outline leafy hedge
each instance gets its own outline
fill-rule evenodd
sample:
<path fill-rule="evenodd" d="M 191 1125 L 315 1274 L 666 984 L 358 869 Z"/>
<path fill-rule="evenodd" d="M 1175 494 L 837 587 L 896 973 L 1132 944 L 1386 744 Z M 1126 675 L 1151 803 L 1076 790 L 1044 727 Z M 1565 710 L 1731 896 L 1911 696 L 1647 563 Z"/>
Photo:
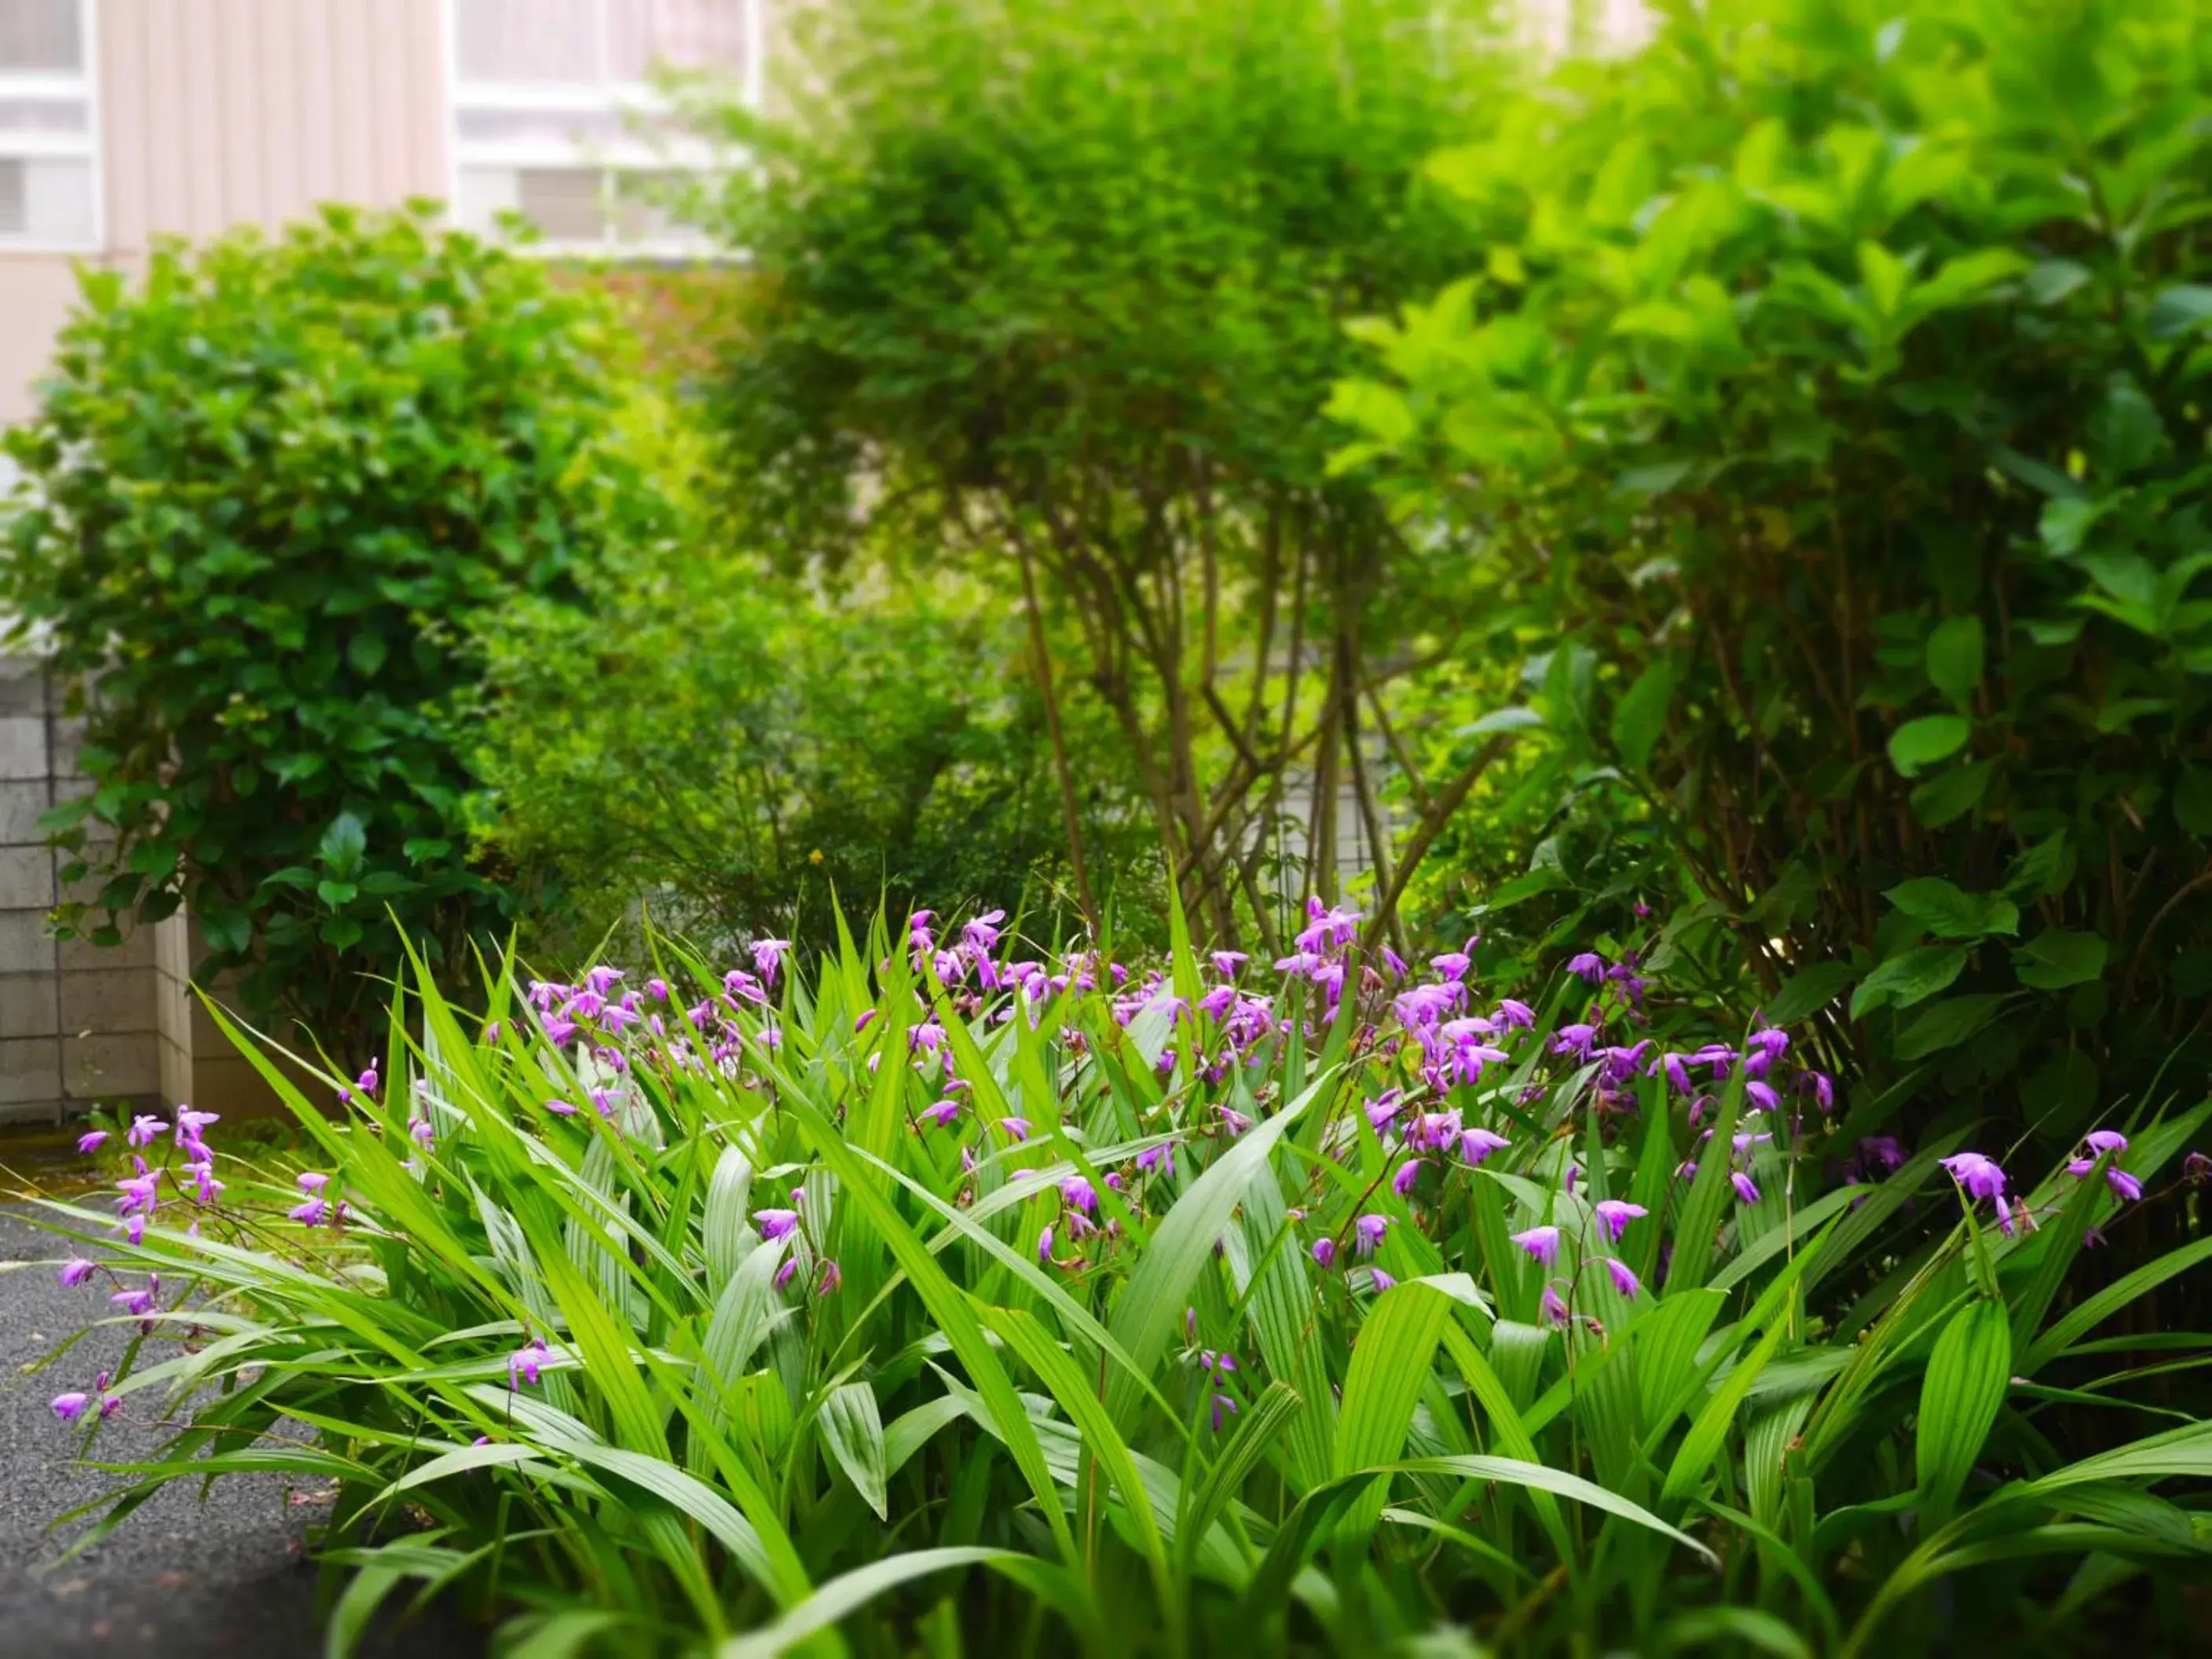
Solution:
<path fill-rule="evenodd" d="M 89 271 L 33 418 L 4 440 L 26 482 L 5 524 L 0 595 L 66 676 L 87 731 L 81 763 L 96 787 L 49 819 L 74 853 L 64 930 L 112 942 L 125 915 L 151 921 L 189 903 L 212 953 L 203 969 L 240 968 L 249 1004 L 318 1012 L 326 1036 L 341 1041 L 366 969 L 393 963 L 387 908 L 435 959 L 465 967 L 463 939 L 492 934 L 512 912 L 511 895 L 472 856 L 465 804 L 478 781 L 459 750 L 451 701 L 472 677 L 471 616 L 566 587 L 578 562 L 656 532 L 657 501 L 614 442 L 622 341 L 599 300 L 557 284 L 542 266 L 438 229 L 425 204 L 387 217 L 332 210 L 270 241 L 241 232 L 198 250 L 158 249 L 142 283 Z"/>
<path fill-rule="evenodd" d="M 1656 40 L 1618 63 L 1570 64 L 1432 166 L 1492 245 L 1485 270 L 1372 331 L 1378 374 L 1340 390 L 1335 410 L 1360 438 L 1341 463 L 1395 491 L 1402 510 L 1476 527 L 1524 586 L 1523 621 L 1553 649 L 1535 668 L 1558 737 L 1553 787 L 1633 836 L 1584 865 L 1554 856 L 1528 883 L 1565 907 L 1656 870 L 1682 876 L 1667 945 L 1719 925 L 1738 935 L 1777 1017 L 1815 1013 L 1894 1111 L 1917 1094 L 1921 1118 L 1964 1096 L 2058 1146 L 2167 1063 L 2200 1078 L 2211 1058 L 2201 1016 L 2212 987 L 2212 601 L 2205 584 L 2212 260 L 2202 225 L 2212 196 L 2212 10 L 2197 0 L 2023 7 L 2008 0 L 1723 0 L 1666 9 Z"/>

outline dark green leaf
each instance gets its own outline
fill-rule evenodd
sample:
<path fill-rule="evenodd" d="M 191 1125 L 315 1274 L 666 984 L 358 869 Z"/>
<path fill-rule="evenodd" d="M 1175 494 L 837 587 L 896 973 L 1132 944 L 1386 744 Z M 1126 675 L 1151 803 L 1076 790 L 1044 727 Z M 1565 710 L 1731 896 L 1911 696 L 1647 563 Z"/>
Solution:
<path fill-rule="evenodd" d="M 1958 752 L 1967 743 L 1972 729 L 1968 720 L 1954 714 L 1925 716 L 1908 722 L 1892 733 L 1887 747 L 1892 762 L 1899 774 L 1909 778 Z"/>
<path fill-rule="evenodd" d="M 1863 980 L 1852 999 L 1850 1012 L 1854 1019 L 1881 1006 L 1909 1007 L 1947 988 L 1964 969 L 1970 954 L 1965 947 L 1954 945 L 1928 945 L 1909 951 L 1879 965 Z"/>
<path fill-rule="evenodd" d="M 2052 990 L 2065 988 L 2096 980 L 2102 975 L 2108 955 L 2107 941 L 2096 933 L 2055 927 L 2045 929 L 2012 954 L 2015 974 L 2022 984 L 2036 989 Z"/>
<path fill-rule="evenodd" d="M 1993 933 L 2015 933 L 2020 916 L 2014 903 L 1997 895 L 1969 895 L 1942 878 L 1928 877 L 1909 881 L 1890 890 L 1885 896 L 1899 910 L 1920 922 L 1926 931 L 1942 939 L 1971 939 Z"/>

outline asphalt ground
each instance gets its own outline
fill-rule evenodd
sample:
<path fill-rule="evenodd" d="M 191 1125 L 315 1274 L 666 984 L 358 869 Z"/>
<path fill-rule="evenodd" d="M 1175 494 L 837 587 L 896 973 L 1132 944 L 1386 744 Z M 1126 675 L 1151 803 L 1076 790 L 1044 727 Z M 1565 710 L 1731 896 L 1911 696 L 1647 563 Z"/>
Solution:
<path fill-rule="evenodd" d="M 307 1528 L 321 1515 L 319 1485 L 275 1474 L 227 1475 L 211 1484 L 174 1481 L 95 1547 L 64 1561 L 66 1547 L 91 1521 L 52 1529 L 56 1518 L 114 1489 L 118 1477 L 79 1463 L 83 1427 L 60 1424 L 48 1404 L 58 1392 L 90 1389 L 99 1370 L 114 1368 L 129 1340 L 127 1328 L 94 1330 L 52 1366 L 39 1366 L 70 1335 L 110 1313 L 103 1281 L 64 1289 L 46 1261 L 67 1254 L 66 1242 L 28 1225 L 21 1205 L 0 1206 L 0 1659 L 241 1659 L 321 1651 L 316 1571 L 302 1553 Z M 152 1456 L 169 1432 L 159 1419 L 164 1404 L 150 1391 L 131 1395 L 85 1454 L 101 1462 L 127 1462 Z M 416 1659 L 459 1659 L 483 1652 L 482 1635 L 463 1626 L 419 1623 L 375 1631 L 362 1651 Z"/>

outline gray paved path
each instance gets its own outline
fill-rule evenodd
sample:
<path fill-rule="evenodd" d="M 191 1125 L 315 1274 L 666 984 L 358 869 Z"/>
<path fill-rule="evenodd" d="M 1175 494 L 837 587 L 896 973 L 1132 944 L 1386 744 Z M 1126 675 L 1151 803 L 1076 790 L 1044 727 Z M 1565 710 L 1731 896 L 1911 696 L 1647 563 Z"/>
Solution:
<path fill-rule="evenodd" d="M 78 1435 L 58 1423 L 47 1403 L 58 1392 L 89 1388 L 97 1371 L 117 1362 L 126 1340 L 119 1329 L 94 1333 L 52 1369 L 25 1370 L 107 1307 L 100 1285 L 63 1289 L 51 1268 L 8 1266 L 61 1255 L 63 1242 L 27 1225 L 17 1206 L 0 1207 L 0 1659 L 237 1659 L 320 1653 L 313 1570 L 300 1554 L 305 1527 L 319 1511 L 289 1504 L 283 1476 L 229 1476 L 216 1482 L 201 1501 L 197 1484 L 173 1483 L 96 1547 L 65 1565 L 56 1565 L 70 1534 L 46 1530 L 56 1517 L 109 1489 L 113 1477 L 76 1465 Z M 149 1455 L 162 1440 L 153 1396 L 134 1395 L 94 1443 L 91 1455 L 116 1462 Z M 369 1650 L 431 1659 L 477 1653 L 483 1644 L 471 1632 L 414 1626 L 370 1644 Z"/>

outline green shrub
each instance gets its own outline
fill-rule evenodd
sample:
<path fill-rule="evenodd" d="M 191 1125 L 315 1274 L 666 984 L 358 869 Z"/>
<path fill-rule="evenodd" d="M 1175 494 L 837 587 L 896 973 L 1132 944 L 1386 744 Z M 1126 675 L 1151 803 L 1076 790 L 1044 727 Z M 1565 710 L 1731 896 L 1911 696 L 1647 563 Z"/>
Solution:
<path fill-rule="evenodd" d="M 976 0 L 861 0 L 805 10 L 793 22 L 805 64 L 787 120 L 726 119 L 759 159 L 708 204 L 708 222 L 763 273 L 760 290 L 711 400 L 726 491 L 748 540 L 801 564 L 889 548 L 924 564 L 956 556 L 1042 614 L 1030 653 L 1048 708 L 1094 700 L 1121 733 L 1196 926 L 1228 943 L 1255 930 L 1272 945 L 1284 892 L 1336 891 L 1340 781 L 1376 816 L 1362 739 L 1400 647 L 1465 621 L 1460 559 L 1408 556 L 1366 488 L 1332 478 L 1323 400 L 1358 358 L 1345 319 L 1427 291 L 1465 264 L 1475 246 L 1419 173 L 1425 155 L 1477 119 L 1501 65 L 1486 0 L 1059 0 L 1010 7 Z M 1088 823 L 1073 765 L 1062 759 L 1060 783 L 1079 892 Z M 1299 794 L 1318 803 L 1310 822 L 1291 824 Z"/>
<path fill-rule="evenodd" d="M 94 791 L 52 814 L 76 894 L 58 913 L 64 931 L 111 942 L 124 913 L 152 921 L 189 904 L 212 952 L 204 969 L 240 968 L 249 1006 L 315 1012 L 326 1036 L 343 1040 L 366 970 L 392 965 L 386 910 L 438 960 L 465 967 L 464 939 L 496 931 L 512 910 L 507 891 L 470 858 L 465 805 L 477 781 L 459 751 L 449 703 L 475 672 L 466 630 L 472 615 L 565 588 L 577 566 L 653 532 L 659 509 L 609 439 L 623 390 L 617 342 L 599 301 L 557 287 L 540 266 L 435 228 L 431 208 L 386 217 L 332 210 L 270 241 L 241 232 L 199 249 L 159 248 L 142 283 L 91 271 L 31 421 L 5 439 L 26 482 L 5 529 L 0 596 L 71 680 Z"/>
<path fill-rule="evenodd" d="M 2199 0 L 2099 0 L 2025 8 L 2013 0 L 1720 0 L 1671 9 L 1654 44 L 1613 64 L 1571 64 L 1432 167 L 1494 247 L 1485 270 L 1376 329 L 1378 377 L 1345 388 L 1336 408 L 1362 437 L 1343 462 L 1395 490 L 1401 509 L 1479 532 L 1511 573 L 1556 742 L 1552 786 L 1617 829 L 1602 854 L 1532 872 L 1561 909 L 1681 875 L 1672 945 L 1696 929 L 1734 931 L 1770 1006 L 1820 1015 L 1829 1041 L 1872 1074 L 1877 1115 L 1971 1099 L 2057 1146 L 2168 1062 L 2193 1080 L 2209 1064 L 2201 1013 L 2212 987 L 2212 612 L 2204 541 L 2212 259 L 2201 227 L 2212 180 L 2212 12 Z"/>
<path fill-rule="evenodd" d="M 532 599 L 482 615 L 485 684 L 476 762 L 489 786 L 479 804 L 485 843 L 536 895 L 533 954 L 625 925 L 643 899 L 658 923 L 702 941 L 793 933 L 828 920 L 830 893 L 918 905 L 925 895 L 1022 894 L 1033 917 L 1073 913 L 1048 749 L 1018 619 L 970 580 L 919 574 L 890 591 L 842 592 L 780 573 L 758 556 L 720 550 L 689 512 L 693 440 L 673 410 L 663 411 L 650 436 L 670 500 L 688 511 L 680 535 L 609 558 L 579 574 L 576 595 Z M 1092 718 L 1067 723 L 1101 886 L 1120 895 L 1123 914 L 1149 918 L 1156 901 L 1156 843 L 1115 740 Z"/>
<path fill-rule="evenodd" d="M 495 985 L 482 1025 L 420 981 L 396 1013 L 383 1077 L 351 1081 L 340 1121 L 266 1067 L 319 1151 L 304 1175 L 222 1165 L 204 1122 L 143 1121 L 155 1169 L 120 1182 L 131 1237 L 76 1264 L 149 1334 L 111 1392 L 125 1413 L 207 1383 L 173 1441 L 118 1494 L 114 1522 L 167 1482 L 254 1468 L 335 1482 L 324 1558 L 353 1579 L 337 1604 L 337 1644 L 408 1581 L 506 1613 L 533 1652 L 771 1654 L 843 1621 L 863 1651 L 1672 1653 L 1714 1646 L 1776 1653 L 2081 1651 L 2132 1632 L 2148 1651 L 2179 1651 L 2194 1620 L 2177 1589 L 2204 1554 L 2203 1337 L 2139 1322 L 2212 1252 L 2202 1233 L 2100 1285 L 2083 1245 L 2193 1207 L 2165 1178 L 2212 1111 L 2115 1110 L 2073 1167 L 2001 1171 L 1959 1131 L 1916 1148 L 1851 1143 L 1790 1035 L 1595 955 L 1532 965 L 1530 1006 L 1496 1001 L 1449 977 L 1392 984 L 1349 943 L 1358 918 L 1329 911 L 1304 929 L 1305 969 L 1288 978 L 1176 952 L 1125 981 L 1092 953 L 1057 961 L 976 920 L 841 940 L 811 970 L 767 951 L 724 976 L 687 957 L 647 978 L 595 969 L 576 984 Z M 57 1410 L 100 1419 L 64 1352 Z M 113 1218 L 58 1206 L 54 1224 L 100 1241 Z"/>

